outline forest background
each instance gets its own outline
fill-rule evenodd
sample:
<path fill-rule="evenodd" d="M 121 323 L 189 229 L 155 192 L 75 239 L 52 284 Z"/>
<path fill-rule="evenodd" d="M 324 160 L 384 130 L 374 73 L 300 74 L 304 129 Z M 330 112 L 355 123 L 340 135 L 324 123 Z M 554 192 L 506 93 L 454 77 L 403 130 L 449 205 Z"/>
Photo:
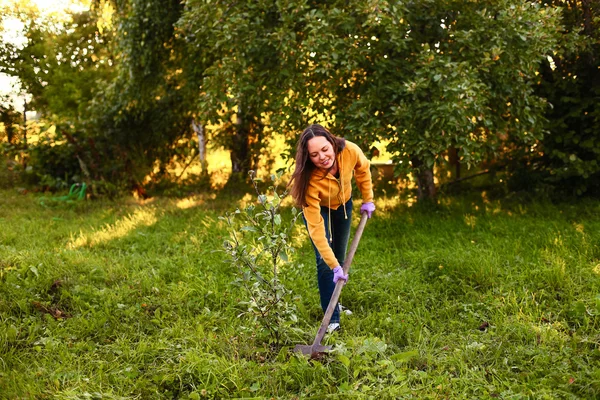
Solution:
<path fill-rule="evenodd" d="M 18 180 L 43 191 L 67 189 L 74 183 L 86 183 L 93 196 L 134 190 L 145 196 L 174 183 L 179 187 L 222 187 L 224 181 L 247 181 L 247 171 L 290 167 L 289 156 L 299 132 L 310 123 L 318 122 L 360 145 L 374 161 L 391 161 L 396 176 L 414 182 L 419 198 L 432 198 L 444 184 L 488 172 L 492 183 L 503 190 L 533 190 L 578 196 L 598 193 L 599 107 L 599 6 L 591 0 L 575 1 L 369 1 L 350 5 L 346 2 L 280 1 L 227 2 L 217 1 L 93 1 L 81 3 L 71 14 L 43 14 L 29 1 L 3 5 L 3 27 L 20 20 L 23 41 L 4 40 L 0 49 L 0 72 L 14 78 L 25 105 L 6 100 L 1 107 L 0 142 L 2 185 Z M 230 161 L 207 163 L 220 150 Z M 211 181 L 212 172 L 228 173 Z"/>

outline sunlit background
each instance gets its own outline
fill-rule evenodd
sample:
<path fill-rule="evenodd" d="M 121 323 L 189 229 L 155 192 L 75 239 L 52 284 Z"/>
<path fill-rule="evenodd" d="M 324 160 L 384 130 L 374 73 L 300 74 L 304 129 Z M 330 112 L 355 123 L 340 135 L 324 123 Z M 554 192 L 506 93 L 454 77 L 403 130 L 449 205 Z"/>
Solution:
<path fill-rule="evenodd" d="M 90 6 L 90 0 L 0 0 L 0 10 L 20 11 L 37 17 L 38 21 L 63 21 L 70 18 L 70 13 L 88 10 Z M 21 113 L 25 107 L 25 102 L 30 103 L 30 95 L 21 91 L 19 79 L 0 72 L 0 102 L 8 103 Z M 227 181 L 231 168 L 229 157 L 229 152 L 221 148 L 212 149 L 207 156 L 209 173 L 211 174 L 213 184 L 217 187 L 223 186 Z M 10 43 L 18 47 L 23 47 L 27 44 L 25 36 L 26 25 L 17 18 L 6 13 L 2 16 L 0 28 L 0 39 L 6 43 Z M 282 139 L 270 144 L 274 153 L 281 153 L 286 149 Z M 277 157 L 271 168 L 270 173 L 287 165 L 283 159 Z M 198 173 L 200 166 L 195 164 L 185 173 L 184 178 L 190 174 Z M 28 109 L 26 118 L 30 121 L 36 119 L 36 111 Z M 29 132 L 29 142 L 37 142 L 37 135 L 33 132 Z M 388 154 L 382 154 L 381 158 L 375 158 L 374 161 L 388 160 Z M 326 121 L 326 116 L 320 116 L 322 120 Z M 377 147 L 384 148 L 379 143 Z M 54 131 L 51 127 L 49 132 Z"/>
<path fill-rule="evenodd" d="M 16 9 L 26 11 L 30 11 L 38 15 L 40 19 L 46 19 L 51 18 L 59 20 L 67 18 L 69 11 L 82 11 L 89 8 L 89 0 L 0 0 L 0 10 L 9 9 L 13 10 Z M 24 24 L 16 18 L 8 16 L 2 16 L 2 29 L 0 30 L 1 40 L 6 43 L 11 43 L 17 46 L 23 46 L 26 42 L 23 32 L 25 28 Z M 28 100 L 20 90 L 18 79 L 14 78 L 0 72 L 0 97 L 8 96 L 11 104 L 17 109 L 21 110 L 24 100 Z"/>

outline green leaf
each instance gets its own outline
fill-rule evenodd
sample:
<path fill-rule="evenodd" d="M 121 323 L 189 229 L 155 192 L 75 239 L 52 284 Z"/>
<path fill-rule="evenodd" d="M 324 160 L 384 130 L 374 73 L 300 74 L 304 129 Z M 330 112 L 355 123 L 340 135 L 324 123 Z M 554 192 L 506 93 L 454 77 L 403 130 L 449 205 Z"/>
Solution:
<path fill-rule="evenodd" d="M 410 360 L 415 358 L 419 356 L 418 350 L 410 350 L 412 351 L 401 352 L 403 353 L 398 353 L 392 356 L 391 359 L 396 362 L 404 363 L 410 361 Z"/>
<path fill-rule="evenodd" d="M 350 365 L 350 358 L 345 355 L 341 354 L 338 354 L 337 357 L 338 361 L 340 361 L 347 369 Z"/>
<path fill-rule="evenodd" d="M 30 266 L 29 269 L 36 277 L 36 278 L 39 277 L 39 273 L 37 268 L 34 266 Z"/>
<path fill-rule="evenodd" d="M 279 253 L 279 257 L 282 261 L 287 262 L 288 262 L 288 257 L 286 252 L 284 251 L 282 251 Z"/>
<path fill-rule="evenodd" d="M 261 386 L 259 382 L 256 382 L 252 384 L 249 389 L 251 392 L 255 392 L 259 390 L 260 390 Z"/>

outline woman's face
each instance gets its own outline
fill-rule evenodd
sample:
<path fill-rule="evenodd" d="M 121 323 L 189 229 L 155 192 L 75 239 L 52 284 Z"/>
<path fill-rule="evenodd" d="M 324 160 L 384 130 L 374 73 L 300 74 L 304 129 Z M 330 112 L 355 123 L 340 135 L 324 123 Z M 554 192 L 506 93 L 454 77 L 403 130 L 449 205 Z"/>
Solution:
<path fill-rule="evenodd" d="M 308 154 L 311 161 L 318 168 L 323 170 L 327 170 L 332 167 L 332 166 L 335 161 L 335 153 L 332 145 L 325 137 L 321 136 L 317 136 L 308 140 L 307 145 Z"/>

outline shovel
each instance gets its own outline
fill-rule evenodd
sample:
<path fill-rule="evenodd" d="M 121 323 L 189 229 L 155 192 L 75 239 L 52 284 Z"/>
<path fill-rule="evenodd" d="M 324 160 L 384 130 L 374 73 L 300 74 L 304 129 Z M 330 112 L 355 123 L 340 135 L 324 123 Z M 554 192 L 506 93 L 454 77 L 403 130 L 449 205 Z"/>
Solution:
<path fill-rule="evenodd" d="M 337 304 L 342 289 L 345 283 L 345 280 L 338 280 L 319 329 L 312 345 L 296 345 L 294 351 L 309 355 L 313 358 L 315 358 L 328 351 L 333 347 L 330 346 L 324 346 L 320 344 L 326 332 L 329 322 Z M 343 272 L 347 275 L 350 269 L 350 266 L 368 218 L 367 214 L 363 213 L 352 242 L 350 248 L 343 266 Z"/>

